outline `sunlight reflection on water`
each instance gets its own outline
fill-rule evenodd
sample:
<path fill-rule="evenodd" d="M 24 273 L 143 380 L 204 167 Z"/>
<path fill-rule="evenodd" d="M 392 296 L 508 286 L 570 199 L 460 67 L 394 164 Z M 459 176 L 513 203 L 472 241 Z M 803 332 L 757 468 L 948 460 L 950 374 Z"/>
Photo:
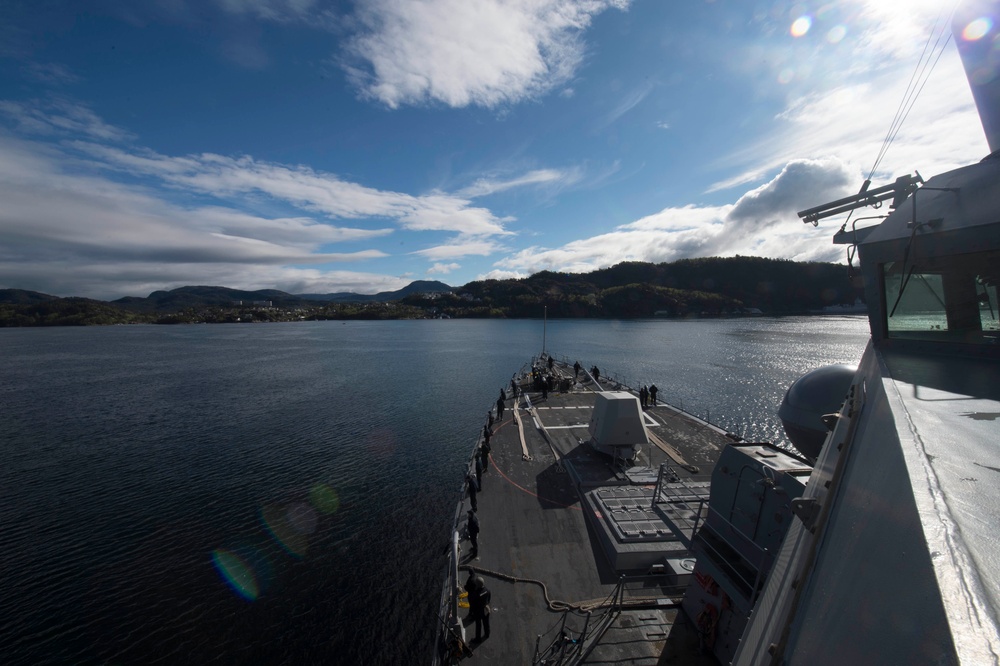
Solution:
<path fill-rule="evenodd" d="M 265 663 L 408 661 L 430 655 L 445 539 L 466 458 L 497 391 L 542 345 L 541 321 L 466 321 L 324 322 L 293 324 L 0 330 L 0 392 L 1 397 L 0 535 L 5 576 L 0 585 L 0 652 L 8 663 L 184 662 Z M 786 386 L 808 369 L 832 363 L 857 363 L 868 335 L 863 317 L 691 321 L 550 321 L 545 331 L 549 350 L 637 386 L 655 381 L 664 399 L 750 438 L 785 441 L 775 414 Z"/>

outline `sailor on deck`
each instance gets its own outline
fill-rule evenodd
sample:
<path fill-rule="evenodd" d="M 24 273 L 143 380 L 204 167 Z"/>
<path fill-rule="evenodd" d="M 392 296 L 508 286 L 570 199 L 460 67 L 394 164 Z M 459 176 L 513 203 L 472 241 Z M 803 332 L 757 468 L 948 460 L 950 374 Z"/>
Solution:
<path fill-rule="evenodd" d="M 480 531 L 480 527 L 477 515 L 471 510 L 468 511 L 467 526 L 467 530 L 472 549 L 470 555 L 471 558 L 476 558 L 478 555 L 478 535 Z"/>
<path fill-rule="evenodd" d="M 479 490 L 479 486 L 474 474 L 470 472 L 467 477 L 468 494 L 469 496 L 471 511 L 477 511 L 478 509 L 476 496 Z"/>
<path fill-rule="evenodd" d="M 480 642 L 490 637 L 490 609 L 491 593 L 485 585 L 485 580 L 478 574 L 467 587 L 470 610 L 470 618 L 476 621 L 476 635 L 475 642 Z"/>

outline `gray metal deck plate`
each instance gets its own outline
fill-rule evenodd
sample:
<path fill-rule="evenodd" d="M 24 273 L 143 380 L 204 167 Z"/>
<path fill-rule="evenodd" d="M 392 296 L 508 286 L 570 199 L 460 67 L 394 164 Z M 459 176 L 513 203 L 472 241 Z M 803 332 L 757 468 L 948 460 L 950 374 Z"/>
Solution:
<path fill-rule="evenodd" d="M 701 499 L 708 499 L 708 482 L 697 484 L 698 489 L 704 489 L 704 498 L 688 495 L 665 501 L 660 501 L 653 505 L 654 487 L 634 486 L 602 487 L 587 493 L 593 498 L 593 502 L 618 539 L 623 542 L 669 541 L 680 539 L 690 542 L 695 525 L 703 519 L 704 508 Z M 685 490 L 694 488 L 696 484 L 688 483 Z"/>

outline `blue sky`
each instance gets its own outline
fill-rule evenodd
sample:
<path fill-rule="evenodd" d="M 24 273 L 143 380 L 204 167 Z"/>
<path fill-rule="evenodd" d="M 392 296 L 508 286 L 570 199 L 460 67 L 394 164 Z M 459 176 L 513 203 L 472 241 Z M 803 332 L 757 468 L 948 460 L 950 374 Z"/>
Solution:
<path fill-rule="evenodd" d="M 932 49 L 934 67 L 921 70 L 922 90 L 872 178 L 877 185 L 917 169 L 925 177 L 983 158 L 989 152 L 964 74 L 940 3 L 866 0 L 821 3 L 633 0 L 152 0 L 146 2 L 5 0 L 0 30 L 0 286 L 107 299 L 194 284 L 306 292 L 383 292 L 426 278 L 458 285 L 477 279 L 527 276 L 540 270 L 583 272 L 625 261 L 667 262 L 687 257 L 743 255 L 844 262 L 843 248 L 830 244 L 839 221 L 803 226 L 794 212 L 856 191 L 871 169 L 924 49 Z"/>

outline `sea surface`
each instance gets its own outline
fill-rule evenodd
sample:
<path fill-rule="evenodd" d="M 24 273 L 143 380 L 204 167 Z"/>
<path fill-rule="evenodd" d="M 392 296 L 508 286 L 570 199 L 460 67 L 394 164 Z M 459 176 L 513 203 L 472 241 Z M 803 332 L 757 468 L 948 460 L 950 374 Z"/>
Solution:
<path fill-rule="evenodd" d="M 806 370 L 832 363 L 858 363 L 869 334 L 864 316 L 675 321 L 467 320 L 0 329 L 0 658 L 4 664 L 178 664 L 429 663 L 449 528 L 469 452 L 499 390 L 544 344 L 549 351 L 632 385 L 657 383 L 660 397 L 753 440 L 786 442 L 775 413 L 786 387 Z"/>

